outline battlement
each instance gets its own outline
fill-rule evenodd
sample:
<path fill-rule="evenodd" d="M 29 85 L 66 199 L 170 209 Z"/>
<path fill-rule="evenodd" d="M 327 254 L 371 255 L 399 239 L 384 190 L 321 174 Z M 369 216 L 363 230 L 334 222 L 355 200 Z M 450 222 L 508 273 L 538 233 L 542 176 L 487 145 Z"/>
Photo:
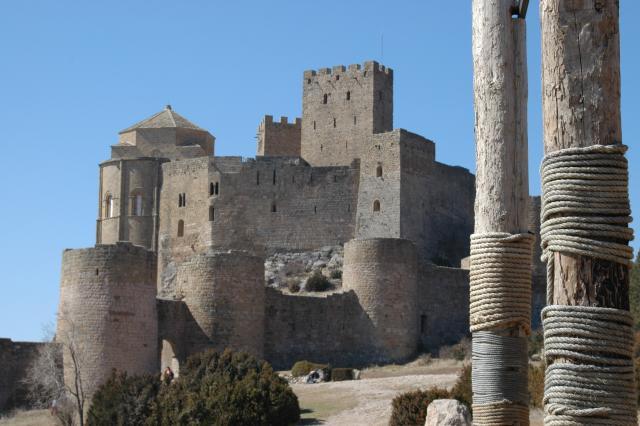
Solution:
<path fill-rule="evenodd" d="M 274 122 L 272 115 L 266 115 L 261 122 L 258 128 L 257 139 L 257 156 L 287 156 L 300 157 L 302 118 L 297 118 L 290 124 L 287 116 L 280 117 L 280 122 Z"/>
<path fill-rule="evenodd" d="M 272 125 L 279 126 L 277 125 L 283 126 L 283 125 L 300 127 L 302 122 L 301 118 L 296 117 L 293 122 L 289 123 L 287 116 L 281 116 L 279 122 L 274 122 L 272 115 L 265 115 L 258 128 L 264 128 L 262 127 Z"/>
<path fill-rule="evenodd" d="M 360 76 L 364 78 L 372 76 L 374 72 L 391 76 L 393 75 L 393 70 L 375 61 L 366 61 L 363 65 L 359 64 L 351 64 L 347 66 L 343 65 L 338 65 L 331 68 L 326 67 L 315 70 L 308 70 L 304 71 L 304 79 L 309 83 L 319 77 L 332 76 L 339 80 L 340 77 L 344 74 L 348 74 L 354 76 Z"/>

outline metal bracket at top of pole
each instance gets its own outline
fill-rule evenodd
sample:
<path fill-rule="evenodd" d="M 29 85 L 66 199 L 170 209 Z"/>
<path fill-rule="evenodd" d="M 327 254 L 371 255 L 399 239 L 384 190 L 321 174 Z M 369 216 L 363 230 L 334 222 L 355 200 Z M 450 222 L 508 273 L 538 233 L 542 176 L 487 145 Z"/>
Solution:
<path fill-rule="evenodd" d="M 529 0 L 516 0 L 512 9 L 512 15 L 516 16 L 519 18 L 524 19 L 526 16 L 527 11 L 529 2 Z"/>

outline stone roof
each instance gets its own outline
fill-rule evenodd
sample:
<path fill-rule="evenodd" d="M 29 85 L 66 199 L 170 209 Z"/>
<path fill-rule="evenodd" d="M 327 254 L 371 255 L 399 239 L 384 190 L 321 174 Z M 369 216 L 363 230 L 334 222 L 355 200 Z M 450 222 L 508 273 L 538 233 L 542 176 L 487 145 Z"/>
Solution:
<path fill-rule="evenodd" d="M 171 105 L 167 105 L 163 110 L 146 119 L 139 122 L 119 132 L 119 134 L 126 133 L 137 129 L 160 128 L 184 128 L 203 131 L 206 131 L 193 123 L 174 111 L 172 109 Z"/>

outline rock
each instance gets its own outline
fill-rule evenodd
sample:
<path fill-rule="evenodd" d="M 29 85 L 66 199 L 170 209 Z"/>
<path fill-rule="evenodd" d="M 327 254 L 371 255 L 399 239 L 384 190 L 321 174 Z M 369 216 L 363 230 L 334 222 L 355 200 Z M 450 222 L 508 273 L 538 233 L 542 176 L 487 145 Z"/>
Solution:
<path fill-rule="evenodd" d="M 439 399 L 431 402 L 428 407 L 425 426 L 471 426 L 471 416 L 467 407 L 458 401 L 451 399 Z"/>

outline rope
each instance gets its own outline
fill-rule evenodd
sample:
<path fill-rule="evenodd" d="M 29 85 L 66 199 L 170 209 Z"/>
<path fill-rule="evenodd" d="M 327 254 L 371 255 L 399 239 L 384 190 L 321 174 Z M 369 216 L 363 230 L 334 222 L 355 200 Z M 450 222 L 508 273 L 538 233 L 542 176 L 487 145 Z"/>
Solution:
<path fill-rule="evenodd" d="M 554 252 L 572 253 L 630 265 L 634 250 L 627 243 L 633 239 L 633 231 L 627 226 L 631 222 L 628 192 L 628 164 L 624 154 L 628 148 L 623 145 L 595 145 L 589 147 L 564 149 L 546 155 L 541 166 L 542 183 L 541 242 L 543 253 L 542 260 L 547 262 L 547 304 L 553 304 Z"/>
<path fill-rule="evenodd" d="M 472 377 L 474 424 L 484 426 L 511 425 L 529 425 L 527 381 L 527 341 L 524 336 L 516 337 L 505 336 L 495 333 L 496 329 L 515 326 L 529 334 L 530 329 L 532 255 L 533 235 L 527 233 L 521 234 L 497 233 L 475 234 L 471 236 L 470 277 L 470 327 L 473 334 L 472 359 Z"/>
<path fill-rule="evenodd" d="M 472 332 L 516 325 L 520 326 L 528 334 L 530 330 L 532 251 L 534 236 L 530 234 L 486 233 L 471 235 L 470 278 L 470 328 Z"/>
<path fill-rule="evenodd" d="M 631 221 L 628 194 L 628 165 L 624 155 L 628 147 L 620 145 L 596 146 L 565 149 L 548 154 L 543 161 L 541 170 L 543 191 L 541 221 L 542 260 L 547 262 L 547 306 L 542 312 L 544 332 L 544 352 L 547 365 L 545 380 L 545 425 L 558 426 L 585 425 L 637 425 L 637 412 L 633 366 L 633 322 L 629 311 L 611 308 L 561 305 L 553 305 L 554 252 L 570 253 L 630 265 L 633 253 L 627 242 L 633 239 L 633 231 L 627 226 Z"/>
<path fill-rule="evenodd" d="M 635 395 L 633 356 L 633 316 L 627 311 L 610 308 L 560 305 L 551 305 L 542 310 L 544 333 L 546 369 L 544 402 L 545 406 L 545 425 L 559 426 L 578 425 L 636 425 L 637 406 Z M 575 364 L 568 361 L 582 363 Z"/>

